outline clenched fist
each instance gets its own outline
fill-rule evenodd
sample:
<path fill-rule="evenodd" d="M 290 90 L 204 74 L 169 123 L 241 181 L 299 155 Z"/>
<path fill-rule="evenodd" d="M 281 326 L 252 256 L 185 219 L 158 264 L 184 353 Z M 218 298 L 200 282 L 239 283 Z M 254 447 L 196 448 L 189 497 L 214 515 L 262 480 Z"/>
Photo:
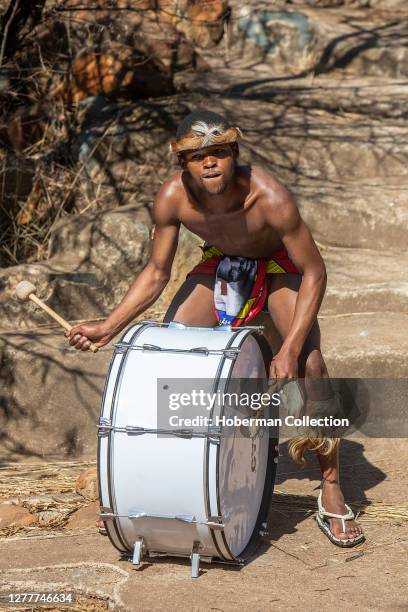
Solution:
<path fill-rule="evenodd" d="M 86 323 L 74 326 L 70 331 L 65 332 L 65 336 L 68 340 L 71 346 L 73 346 L 78 350 L 84 351 L 89 350 L 91 343 L 95 343 L 99 348 L 109 343 L 112 339 L 113 335 L 107 328 L 104 322 L 98 323 L 86 322 Z"/>

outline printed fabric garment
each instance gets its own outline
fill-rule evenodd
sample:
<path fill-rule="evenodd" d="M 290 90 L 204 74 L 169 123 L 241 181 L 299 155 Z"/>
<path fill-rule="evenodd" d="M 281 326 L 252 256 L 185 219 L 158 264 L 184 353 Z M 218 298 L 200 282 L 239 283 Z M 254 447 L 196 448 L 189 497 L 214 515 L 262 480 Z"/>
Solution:
<path fill-rule="evenodd" d="M 252 320 L 264 307 L 267 295 L 267 274 L 273 274 L 292 273 L 301 274 L 291 260 L 285 248 L 281 248 L 273 253 L 270 258 L 255 259 L 238 256 L 227 256 L 215 246 L 203 245 L 203 254 L 201 262 L 192 269 L 188 276 L 196 274 L 206 274 L 215 276 L 214 295 L 215 313 L 220 325 L 229 325 L 233 327 L 237 327 Z"/>

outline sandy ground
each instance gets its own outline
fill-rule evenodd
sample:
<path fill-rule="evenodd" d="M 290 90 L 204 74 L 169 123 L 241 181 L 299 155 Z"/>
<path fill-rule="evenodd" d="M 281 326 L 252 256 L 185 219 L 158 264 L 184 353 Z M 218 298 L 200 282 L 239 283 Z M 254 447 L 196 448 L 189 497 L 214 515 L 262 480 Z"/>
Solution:
<path fill-rule="evenodd" d="M 137 570 L 126 560 L 122 560 L 106 538 L 96 533 L 94 526 L 96 503 L 81 509 L 82 519 L 69 522 L 74 527 L 51 531 L 35 528 L 1 540 L 1 591 L 26 590 L 73 590 L 79 599 L 74 609 L 99 611 L 108 607 L 118 610 L 232 610 L 240 608 L 255 610 L 327 610 L 356 608 L 360 610 L 408 610 L 406 555 L 408 550 L 407 458 L 408 446 L 404 440 L 382 440 L 366 439 L 362 441 L 344 441 L 341 449 L 343 489 L 349 502 L 366 503 L 367 513 L 360 517 L 368 539 L 365 544 L 351 550 L 343 550 L 332 545 L 318 529 L 311 512 L 303 510 L 317 494 L 319 471 L 314 455 L 310 457 L 309 466 L 303 469 L 293 464 L 288 457 L 285 444 L 281 444 L 281 454 L 274 496 L 269 517 L 269 535 L 265 536 L 257 554 L 247 566 L 240 570 L 218 564 L 202 565 L 200 578 L 191 580 L 189 561 L 154 559 L 145 563 Z M 296 498 L 285 498 L 281 492 L 296 494 Z"/>

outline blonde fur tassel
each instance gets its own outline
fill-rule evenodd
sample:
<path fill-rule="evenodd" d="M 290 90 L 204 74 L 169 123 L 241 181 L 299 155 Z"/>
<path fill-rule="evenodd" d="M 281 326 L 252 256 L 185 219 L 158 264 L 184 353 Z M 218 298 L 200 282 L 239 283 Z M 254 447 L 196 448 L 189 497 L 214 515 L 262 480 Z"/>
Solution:
<path fill-rule="evenodd" d="M 307 464 L 304 455 L 307 450 L 313 450 L 322 455 L 328 455 L 334 452 L 340 443 L 340 438 L 316 438 L 305 436 L 300 436 L 290 440 L 288 443 L 288 450 L 291 457 L 296 463 L 303 464 Z"/>

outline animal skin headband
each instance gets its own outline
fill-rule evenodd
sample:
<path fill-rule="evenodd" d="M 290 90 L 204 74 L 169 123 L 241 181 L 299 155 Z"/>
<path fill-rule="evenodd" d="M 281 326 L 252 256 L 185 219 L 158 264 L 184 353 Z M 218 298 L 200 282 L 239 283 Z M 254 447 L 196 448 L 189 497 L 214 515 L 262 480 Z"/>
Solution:
<path fill-rule="evenodd" d="M 203 121 L 198 121 L 192 125 L 191 131 L 196 135 L 187 135 L 178 140 L 171 141 L 170 146 L 171 151 L 177 154 L 183 151 L 192 150 L 196 150 L 218 144 L 224 144 L 237 142 L 242 136 L 242 131 L 237 127 L 233 127 L 225 128 L 222 124 L 214 125 L 210 125 Z"/>

